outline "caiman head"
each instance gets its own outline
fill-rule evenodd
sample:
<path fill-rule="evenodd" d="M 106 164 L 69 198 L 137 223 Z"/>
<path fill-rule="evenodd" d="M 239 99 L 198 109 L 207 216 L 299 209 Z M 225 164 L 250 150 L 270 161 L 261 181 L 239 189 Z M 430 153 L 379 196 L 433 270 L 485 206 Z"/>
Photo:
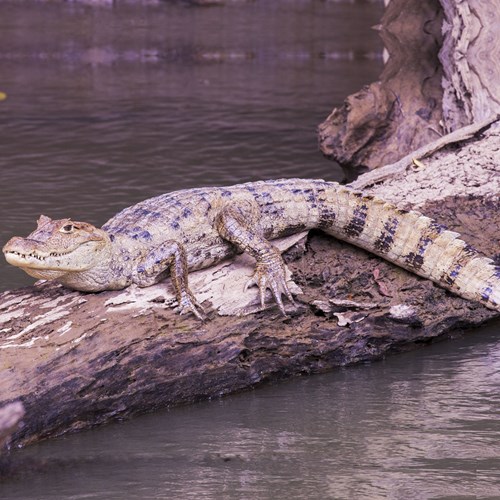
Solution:
<path fill-rule="evenodd" d="M 88 223 L 73 221 L 69 219 L 53 220 L 48 217 L 41 215 L 37 223 L 37 229 L 26 238 L 12 237 L 3 248 L 3 252 L 8 263 L 20 268 L 35 278 L 48 280 L 61 278 L 70 273 L 77 273 L 85 271 L 99 265 L 106 250 L 110 244 L 109 236 L 102 230 Z"/>

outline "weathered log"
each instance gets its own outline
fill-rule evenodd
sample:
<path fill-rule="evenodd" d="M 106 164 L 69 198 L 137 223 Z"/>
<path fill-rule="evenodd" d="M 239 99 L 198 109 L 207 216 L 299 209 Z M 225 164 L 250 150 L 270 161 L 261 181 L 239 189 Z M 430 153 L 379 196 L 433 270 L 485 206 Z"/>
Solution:
<path fill-rule="evenodd" d="M 23 426 L 12 435 L 12 443 L 18 445 L 146 412 L 170 405 L 190 402 L 252 387 L 267 380 L 326 371 L 338 366 L 379 358 L 387 353 L 410 348 L 460 328 L 478 325 L 500 314 L 452 295 L 442 289 L 370 254 L 315 232 L 297 249 L 288 254 L 289 266 L 301 292 L 298 296 L 300 307 L 284 319 L 276 307 L 247 316 L 221 316 L 213 311 L 206 323 L 179 316 L 168 307 L 167 284 L 141 290 L 132 287 L 124 291 L 83 294 L 46 283 L 0 294 L 0 407 L 12 401 L 22 401 L 26 410 Z M 481 141 L 477 138 L 439 153 L 425 161 L 449 165 L 446 172 L 454 172 L 457 189 L 449 192 L 441 182 L 441 191 L 426 189 L 424 181 L 434 169 L 421 169 L 411 172 L 403 182 L 393 178 L 386 189 L 379 185 L 374 190 L 394 201 L 409 200 L 440 222 L 464 233 L 464 238 L 489 255 L 495 255 L 499 249 L 497 229 L 500 224 L 500 203 L 498 195 L 498 130 L 489 129 Z M 211 294 L 212 309 L 220 310 L 222 290 L 229 289 L 244 297 L 242 284 L 234 283 L 234 274 L 225 262 L 219 267 L 197 273 L 192 277 L 193 289 L 203 299 Z M 235 269 L 251 275 L 249 264 L 237 264 Z M 248 308 L 249 304 L 236 301 L 232 308 Z M 247 293 L 255 300 L 258 292 L 250 289 Z M 493 189 L 495 194 L 484 196 Z"/>
<path fill-rule="evenodd" d="M 485 120 L 493 113 L 500 113 L 500 50 L 500 42 L 497 29 L 500 25 L 500 11 L 496 2 L 473 0 L 465 2 L 454 0 L 440 0 L 445 18 L 443 25 L 444 41 L 439 56 L 443 70 L 443 118 L 446 130 L 451 131 L 468 124 Z"/>
<path fill-rule="evenodd" d="M 389 57 L 379 81 L 348 97 L 342 107 L 336 108 L 319 127 L 320 148 L 326 156 L 339 162 L 350 179 L 356 174 L 395 162 L 412 151 L 416 150 L 450 132 L 470 124 L 483 121 L 500 113 L 500 91 L 497 84 L 500 71 L 499 59 L 500 45 L 495 33 L 500 22 L 500 14 L 492 3 L 475 0 L 471 2 L 460 2 L 453 0 L 426 0 L 419 2 L 411 0 L 393 0 L 388 4 L 379 29 Z"/>
<path fill-rule="evenodd" d="M 491 127 L 499 126 L 500 116 L 496 115 L 481 122 L 476 123 L 461 128 L 425 145 L 394 163 L 369 172 L 353 181 L 350 186 L 356 189 L 362 190 L 392 178 L 400 178 L 405 176 L 411 168 L 415 169 L 425 159 L 434 153 L 450 145 L 463 142 L 474 137 L 478 137 Z M 489 136 L 488 143 L 483 143 L 482 148 L 485 151 L 490 150 L 489 158 L 496 145 L 498 138 L 495 134 Z M 445 172 L 439 167 L 438 162 L 434 161 L 436 165 L 436 171 L 442 179 L 435 186 L 443 186 Z M 487 188 L 487 192 L 494 192 L 494 189 Z M 486 187 L 484 183 L 478 182 L 479 185 Z M 484 161 L 486 157 L 482 157 L 479 161 Z M 482 169 L 476 172 L 481 173 Z M 452 170 L 451 175 L 455 175 Z"/>

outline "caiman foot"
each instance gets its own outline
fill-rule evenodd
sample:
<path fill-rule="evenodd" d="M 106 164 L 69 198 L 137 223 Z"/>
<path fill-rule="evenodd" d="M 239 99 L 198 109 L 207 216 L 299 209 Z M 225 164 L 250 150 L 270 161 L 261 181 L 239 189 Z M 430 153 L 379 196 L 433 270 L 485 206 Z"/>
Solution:
<path fill-rule="evenodd" d="M 206 318 L 206 316 L 202 306 L 198 302 L 193 295 L 189 292 L 183 292 L 177 300 L 178 304 L 174 310 L 182 315 L 191 313 L 195 315 L 199 320 L 204 321 Z"/>
<path fill-rule="evenodd" d="M 277 249 L 273 249 L 274 251 L 261 258 L 257 261 L 255 272 L 253 277 L 249 280 L 245 286 L 245 291 L 250 287 L 254 285 L 258 286 L 261 306 L 263 310 L 265 307 L 265 298 L 266 290 L 270 289 L 273 296 L 283 315 L 287 316 L 281 296 L 285 295 L 295 308 L 296 304 L 288 287 L 286 279 L 286 269 L 280 253 Z"/>

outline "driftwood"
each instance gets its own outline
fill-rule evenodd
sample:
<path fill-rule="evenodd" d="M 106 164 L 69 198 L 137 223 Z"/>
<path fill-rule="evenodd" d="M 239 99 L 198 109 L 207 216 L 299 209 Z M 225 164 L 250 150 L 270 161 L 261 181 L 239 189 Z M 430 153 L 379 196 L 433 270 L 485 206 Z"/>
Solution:
<path fill-rule="evenodd" d="M 406 175 L 410 167 L 417 167 L 420 162 L 434 153 L 450 145 L 468 140 L 480 134 L 486 130 L 491 126 L 499 122 L 500 116 L 496 115 L 481 122 L 463 127 L 419 148 L 418 150 L 412 152 L 395 163 L 388 165 L 367 173 L 354 181 L 349 185 L 354 188 L 362 190 L 391 178 L 398 177 Z"/>
<path fill-rule="evenodd" d="M 444 40 L 439 55 L 443 70 L 443 119 L 447 131 L 453 130 L 471 123 L 483 121 L 494 113 L 500 113 L 500 52 L 500 43 L 497 30 L 500 25 L 500 11 L 496 2 L 487 2 L 480 0 L 471 0 L 464 2 L 453 0 L 440 0 L 445 18 L 443 26 Z"/>
<path fill-rule="evenodd" d="M 500 314 L 454 296 L 434 285 L 372 255 L 319 233 L 312 233 L 306 241 L 299 235 L 299 243 L 287 252 L 288 264 L 297 285 L 299 308 L 284 318 L 276 307 L 247 316 L 220 316 L 225 312 L 217 298 L 224 288 L 232 291 L 232 311 L 252 307 L 243 297 L 257 298 L 257 290 L 242 291 L 242 277 L 251 273 L 251 266 L 242 261 L 230 267 L 226 264 L 193 274 L 193 288 L 212 312 L 206 323 L 178 315 L 169 308 L 168 283 L 141 290 L 132 287 L 124 291 L 82 294 L 48 283 L 0 294 L 0 407 L 15 401 L 22 401 L 26 412 L 23 424 L 10 439 L 16 446 L 175 404 L 186 403 L 251 387 L 269 380 L 329 370 L 335 367 L 378 358 L 388 353 L 408 349 L 460 328 L 478 325 Z M 497 195 L 485 197 L 479 182 L 475 190 L 467 186 L 469 175 L 485 181 L 486 189 L 499 182 L 496 167 L 492 167 L 491 154 L 498 154 L 498 131 L 488 130 L 482 140 L 472 140 L 458 150 L 440 152 L 439 162 L 465 166 L 454 171 L 457 177 L 465 175 L 465 187 L 451 196 L 445 188 L 440 195 L 428 190 L 415 190 L 415 185 L 422 185 L 427 174 L 425 170 L 412 172 L 414 183 L 392 181 L 388 188 L 377 186 L 378 194 L 400 201 L 419 195 L 413 202 L 429 215 L 463 233 L 465 238 L 487 254 L 494 255 L 499 249 L 497 229 L 500 224 L 500 202 Z"/>
<path fill-rule="evenodd" d="M 379 29 L 389 57 L 379 81 L 348 97 L 342 107 L 336 108 L 319 127 L 320 148 L 326 156 L 339 162 L 351 180 L 355 174 L 396 162 L 406 155 L 464 126 L 485 121 L 500 113 L 500 91 L 497 83 L 500 77 L 499 53 L 500 46 L 496 32 L 500 22 L 500 14 L 491 2 L 444 0 L 424 0 L 417 2 L 410 0 L 391 0 L 383 17 Z"/>

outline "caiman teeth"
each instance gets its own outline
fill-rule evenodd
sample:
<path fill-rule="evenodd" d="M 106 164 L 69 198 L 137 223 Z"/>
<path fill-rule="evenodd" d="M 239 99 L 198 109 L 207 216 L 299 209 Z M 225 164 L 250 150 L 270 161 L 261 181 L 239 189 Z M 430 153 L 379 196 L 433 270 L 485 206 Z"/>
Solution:
<path fill-rule="evenodd" d="M 51 252 L 48 256 L 44 256 L 33 253 L 28 254 L 24 254 L 20 252 L 14 251 L 8 251 L 7 254 L 12 254 L 20 257 L 24 259 L 28 258 L 34 258 L 40 261 L 45 261 L 49 256 L 52 257 L 60 257 L 66 254 L 64 253 Z"/>

